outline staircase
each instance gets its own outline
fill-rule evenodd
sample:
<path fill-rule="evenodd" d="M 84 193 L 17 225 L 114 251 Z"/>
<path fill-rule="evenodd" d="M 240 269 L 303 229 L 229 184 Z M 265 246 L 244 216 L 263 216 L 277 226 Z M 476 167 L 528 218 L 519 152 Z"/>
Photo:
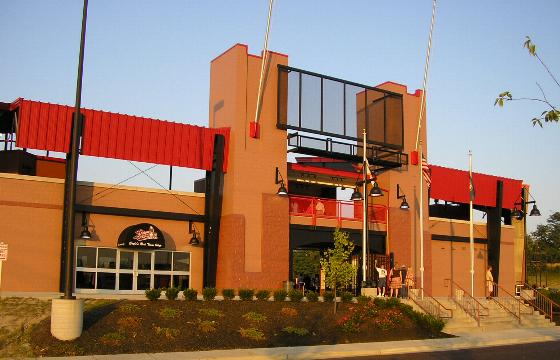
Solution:
<path fill-rule="evenodd" d="M 499 303 L 500 299 L 494 300 L 495 299 L 488 300 L 484 298 L 477 298 L 478 302 L 487 309 L 486 314 L 480 317 L 480 326 L 478 326 L 477 321 L 463 310 L 454 300 L 447 298 L 437 298 L 440 303 L 453 310 L 453 317 L 447 320 L 443 331 L 447 333 L 456 335 L 473 332 L 496 331 L 517 328 L 532 328 L 553 327 L 555 325 L 538 312 L 528 307 L 526 311 L 521 313 L 521 320 L 505 309 Z"/>

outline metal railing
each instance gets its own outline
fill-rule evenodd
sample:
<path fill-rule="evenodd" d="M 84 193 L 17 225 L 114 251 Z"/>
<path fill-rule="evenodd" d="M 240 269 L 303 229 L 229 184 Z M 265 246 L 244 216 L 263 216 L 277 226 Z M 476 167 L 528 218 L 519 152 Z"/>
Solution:
<path fill-rule="evenodd" d="M 522 300 L 516 297 L 501 286 L 493 281 L 492 286 L 493 288 L 491 300 L 495 302 L 502 308 L 512 315 L 521 323 L 521 314 L 532 314 L 533 311 L 531 307 L 527 306 Z"/>
<path fill-rule="evenodd" d="M 429 314 L 437 317 L 443 319 L 448 319 L 453 317 L 453 311 L 443 305 L 437 300 L 428 294 L 427 290 L 419 289 L 409 289 L 408 294 L 409 299 L 412 301 L 425 312 Z"/>
<path fill-rule="evenodd" d="M 294 196 L 290 195 L 290 215 L 311 217 L 313 225 L 316 225 L 317 218 L 332 219 L 336 220 L 339 227 L 341 227 L 343 221 L 361 221 L 363 218 L 363 206 L 362 202 L 347 201 L 304 196 Z M 375 223 L 386 224 L 387 220 L 387 207 L 383 205 L 370 204 L 368 207 L 368 218 L 371 223 Z"/>
<path fill-rule="evenodd" d="M 488 316 L 489 312 L 488 308 L 483 305 L 477 300 L 473 297 L 464 289 L 454 281 L 451 279 L 444 279 L 444 287 L 450 287 L 450 291 L 449 298 L 452 300 L 470 316 L 476 321 L 479 327 L 481 318 Z"/>
<path fill-rule="evenodd" d="M 558 321 L 560 313 L 560 305 L 536 289 L 532 288 L 527 284 L 524 284 L 520 292 L 520 299 L 527 303 L 550 319 L 551 323 L 552 322 Z"/>

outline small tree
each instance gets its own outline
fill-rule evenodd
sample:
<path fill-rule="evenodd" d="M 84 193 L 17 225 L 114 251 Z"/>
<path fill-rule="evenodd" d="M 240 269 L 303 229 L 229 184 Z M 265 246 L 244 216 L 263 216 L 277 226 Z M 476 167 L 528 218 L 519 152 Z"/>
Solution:
<path fill-rule="evenodd" d="M 355 276 L 357 270 L 355 266 L 352 265 L 350 257 L 354 249 L 354 244 L 350 239 L 348 233 L 336 229 L 333 236 L 334 238 L 334 248 L 327 249 L 320 260 L 321 265 L 325 274 L 325 283 L 332 288 L 335 297 L 334 306 L 334 312 L 335 314 L 337 309 L 336 296 L 336 291 L 338 287 L 345 287 L 350 284 Z"/>

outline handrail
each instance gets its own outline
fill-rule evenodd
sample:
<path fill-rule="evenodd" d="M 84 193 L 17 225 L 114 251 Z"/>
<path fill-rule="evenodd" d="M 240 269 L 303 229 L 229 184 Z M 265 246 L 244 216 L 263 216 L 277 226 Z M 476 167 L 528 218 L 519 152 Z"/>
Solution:
<path fill-rule="evenodd" d="M 540 312 L 550 319 L 551 322 L 554 322 L 554 314 L 560 314 L 560 304 L 555 302 L 537 289 L 531 288 L 526 282 L 521 290 L 520 297 L 522 300 L 528 303 Z M 527 294 L 528 291 L 532 291 L 533 293 Z M 557 311 L 554 310 L 557 309 Z"/>
<path fill-rule="evenodd" d="M 499 306 L 515 317 L 521 325 L 521 319 L 522 309 L 526 309 L 527 307 L 523 301 L 517 298 L 497 283 L 492 282 L 493 290 L 491 299 L 496 302 Z M 531 314 L 533 309 L 528 309 Z M 500 296 L 504 294 L 507 296 Z"/>
<path fill-rule="evenodd" d="M 290 215 L 311 217 L 314 226 L 317 218 L 332 219 L 337 220 L 339 228 L 343 220 L 347 220 L 351 221 L 362 220 L 362 206 L 361 202 L 348 201 L 307 196 L 297 195 L 290 195 Z M 368 204 L 369 214 L 368 218 L 370 222 L 385 224 L 387 221 L 387 208 L 385 205 L 373 204 Z"/>
<path fill-rule="evenodd" d="M 442 319 L 447 318 L 453 318 L 453 310 L 448 308 L 441 304 L 438 300 L 434 298 L 424 289 L 420 288 L 421 289 L 409 289 L 409 298 L 419 307 L 425 312 L 432 315 Z M 418 296 L 418 292 L 423 293 L 423 297 Z"/>
<path fill-rule="evenodd" d="M 444 286 L 448 287 L 450 283 L 450 293 L 449 298 L 452 300 L 476 321 L 478 326 L 480 326 L 481 317 L 488 316 L 489 312 L 488 308 L 483 305 L 459 285 L 451 279 L 444 279 Z"/>

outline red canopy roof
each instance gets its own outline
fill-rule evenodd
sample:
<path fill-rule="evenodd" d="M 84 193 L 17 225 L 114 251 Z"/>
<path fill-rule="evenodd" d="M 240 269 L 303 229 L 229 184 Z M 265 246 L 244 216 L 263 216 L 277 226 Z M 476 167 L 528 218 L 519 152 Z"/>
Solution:
<path fill-rule="evenodd" d="M 201 169 L 211 171 L 214 148 L 214 135 L 220 134 L 225 136 L 224 171 L 227 171 L 230 128 L 208 128 L 147 118 L 88 109 L 81 109 L 84 119 L 81 149 L 81 154 L 91 156 L 111 158 Z M 18 112 L 18 124 L 16 143 L 17 147 L 68 153 L 69 152 L 72 119 L 74 107 L 27 100 L 21 98 L 10 104 L 10 110 Z"/>
<path fill-rule="evenodd" d="M 470 199 L 469 192 L 469 173 L 466 171 L 449 168 L 433 165 L 429 165 L 431 172 L 431 179 L 430 198 L 437 199 L 459 203 L 469 203 Z M 497 180 L 503 181 L 503 197 L 502 208 L 514 209 L 514 203 L 521 201 L 522 180 L 518 180 L 483 174 L 473 172 L 473 181 L 475 189 L 475 196 L 473 204 L 490 207 L 496 207 Z"/>

